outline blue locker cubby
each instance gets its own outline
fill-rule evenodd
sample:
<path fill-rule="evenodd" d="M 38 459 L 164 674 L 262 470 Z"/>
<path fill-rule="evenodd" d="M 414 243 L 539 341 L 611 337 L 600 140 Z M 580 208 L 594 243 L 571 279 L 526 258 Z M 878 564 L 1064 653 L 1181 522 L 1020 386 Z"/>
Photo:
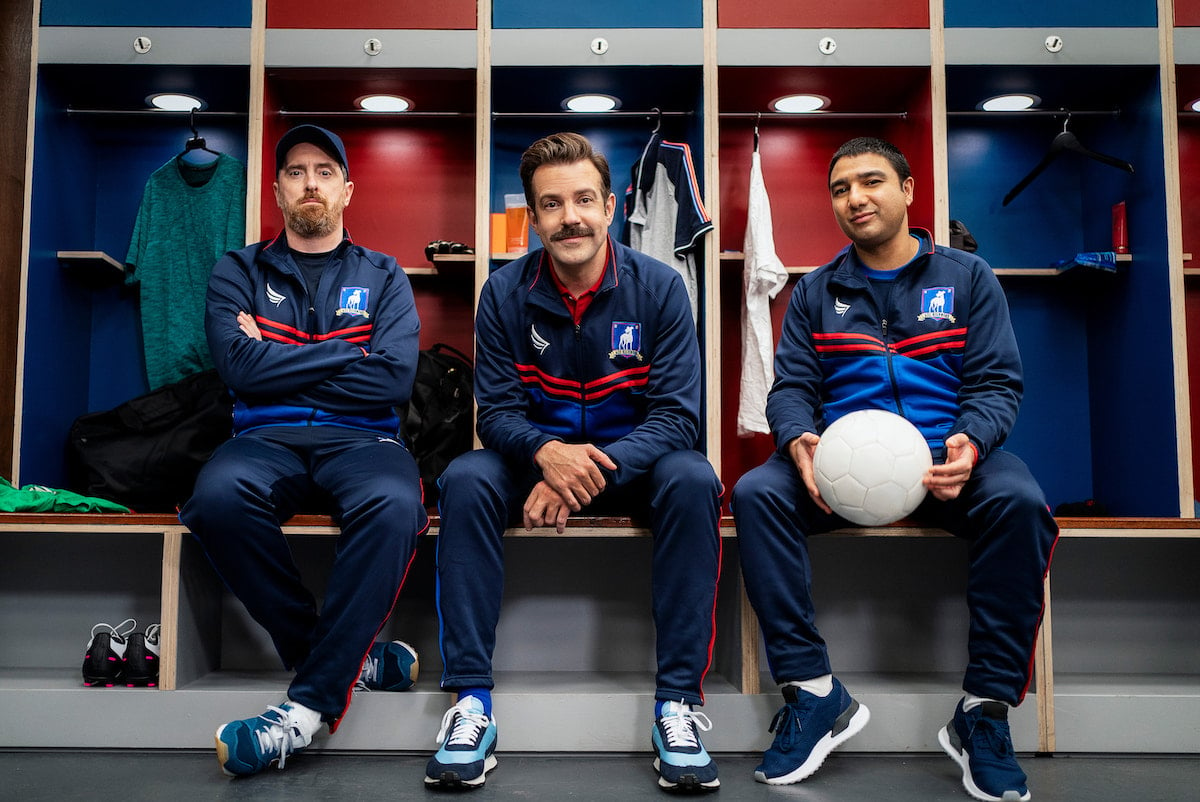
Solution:
<path fill-rule="evenodd" d="M 166 86 L 208 98 L 211 112 L 226 112 L 229 116 L 197 115 L 197 127 L 209 147 L 245 161 L 248 78 L 245 67 L 163 68 L 43 65 L 39 75 L 35 136 L 25 357 L 20 464 L 21 482 L 66 487 L 64 448 L 70 424 L 83 413 L 111 408 L 146 391 L 137 292 L 123 285 L 118 274 L 106 279 L 63 267 L 55 256 L 59 250 L 100 251 L 123 263 L 145 184 L 151 173 L 179 153 L 191 135 L 187 115 L 147 112 L 142 98 Z"/>
<path fill-rule="evenodd" d="M 547 81 L 545 69 L 516 67 L 495 69 L 493 77 L 493 111 L 499 114 L 493 125 L 491 211 L 503 212 L 505 194 L 522 192 L 519 170 L 521 154 L 536 139 L 560 131 L 576 131 L 586 136 L 609 160 L 617 208 L 611 230 L 618 239 L 624 225 L 623 203 L 633 167 L 649 139 L 658 119 L 650 111 L 656 107 L 666 113 L 661 119 L 661 132 L 668 141 L 683 141 L 691 145 L 694 166 L 703 191 L 703 124 L 701 68 L 697 67 L 676 67 L 560 68 L 553 70 L 554 81 Z M 584 91 L 610 94 L 621 99 L 620 115 L 586 114 L 578 116 L 562 112 L 561 100 Z M 531 249 L 539 246 L 531 231 Z"/>
<path fill-rule="evenodd" d="M 553 0 L 496 0 L 492 9 L 493 28 L 698 28 L 702 26 L 702 0 L 662 0 L 650 4 L 641 0 L 615 0 L 596 6 L 582 6 L 564 5 Z"/>
<path fill-rule="evenodd" d="M 41 24 L 48 26 L 106 26 L 215 27 L 245 28 L 251 25 L 251 0 L 211 0 L 207 2 L 190 4 L 162 2 L 158 0 L 43 0 L 41 7 Z"/>
<path fill-rule="evenodd" d="M 1094 497 L 1116 515 L 1178 515 L 1177 466 L 1167 455 L 1175 454 L 1174 396 L 1165 225 L 1165 190 L 1157 67 L 951 67 L 947 71 L 950 218 L 962 220 L 978 240 L 980 253 L 997 269 L 1045 268 L 1080 252 L 1112 249 L 1112 205 L 1123 200 L 1127 205 L 1133 262 L 1119 265 L 1116 274 L 1077 268 L 1060 276 L 1005 279 L 1027 372 L 1027 398 L 1009 446 L 1026 459 L 1049 494 L 1051 504 Z M 1133 175 L 1066 151 L 1006 206 L 1002 199 L 1041 159 L 1065 124 L 1086 147 L 1132 163 Z M 1032 113 L 989 116 L 973 111 L 976 103 L 1003 90 L 1039 94 L 1045 111 L 1069 109 L 1075 114 Z"/>
<path fill-rule="evenodd" d="M 1003 4 L 985 0 L 944 0 L 944 19 L 946 27 L 968 27 L 1025 28 L 1051 26 L 1078 27 L 1153 27 L 1157 25 L 1157 5 L 1155 0 L 1012 0 Z"/>

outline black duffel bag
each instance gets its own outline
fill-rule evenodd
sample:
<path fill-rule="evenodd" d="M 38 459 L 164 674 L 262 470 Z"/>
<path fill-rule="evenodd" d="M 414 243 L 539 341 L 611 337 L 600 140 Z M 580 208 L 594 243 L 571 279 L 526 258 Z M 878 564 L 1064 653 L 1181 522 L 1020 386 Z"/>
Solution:
<path fill-rule="evenodd" d="M 232 435 L 232 398 L 214 369 L 193 375 L 126 402 L 112 410 L 85 414 L 74 422 L 69 433 L 67 463 L 69 490 L 116 501 L 138 512 L 173 511 L 190 497 L 198 472 L 218 446 Z"/>

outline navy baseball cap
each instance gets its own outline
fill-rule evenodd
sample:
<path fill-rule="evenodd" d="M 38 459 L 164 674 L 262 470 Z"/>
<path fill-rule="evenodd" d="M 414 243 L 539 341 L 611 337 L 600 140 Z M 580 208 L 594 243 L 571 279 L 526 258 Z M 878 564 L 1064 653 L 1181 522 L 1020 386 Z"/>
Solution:
<path fill-rule="evenodd" d="M 344 169 L 348 178 L 349 173 L 345 147 L 340 137 L 327 129 L 312 124 L 305 124 L 293 128 L 286 132 L 277 143 L 275 151 L 276 161 L 276 174 L 284 168 L 288 152 L 295 146 L 302 143 L 309 143 L 315 145 L 337 161 Z"/>

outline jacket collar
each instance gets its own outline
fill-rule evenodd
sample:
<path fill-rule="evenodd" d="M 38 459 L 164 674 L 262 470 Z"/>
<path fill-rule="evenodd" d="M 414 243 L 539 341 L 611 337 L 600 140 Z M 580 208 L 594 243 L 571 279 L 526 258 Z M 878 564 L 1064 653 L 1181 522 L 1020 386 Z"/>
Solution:
<path fill-rule="evenodd" d="M 550 272 L 552 268 L 549 255 L 544 248 L 529 254 L 525 280 L 528 291 L 526 302 L 540 307 L 553 313 L 569 316 L 569 311 Z M 620 246 L 608 236 L 607 243 L 607 257 L 601 282 L 595 294 L 597 298 L 619 284 L 617 265 Z"/>
<path fill-rule="evenodd" d="M 867 286 L 865 275 L 866 268 L 862 263 L 852 242 L 844 247 L 830 263 L 835 265 L 832 279 L 833 283 L 848 288 L 863 288 Z M 905 266 L 910 268 L 925 262 L 935 249 L 930 232 L 921 228 L 911 227 L 908 231 L 920 241 L 917 255 Z"/>

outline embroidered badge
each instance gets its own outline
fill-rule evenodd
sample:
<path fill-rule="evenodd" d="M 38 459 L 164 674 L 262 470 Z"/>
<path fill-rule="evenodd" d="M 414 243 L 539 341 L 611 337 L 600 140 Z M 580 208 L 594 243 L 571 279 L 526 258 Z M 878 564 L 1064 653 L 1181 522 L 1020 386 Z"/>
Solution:
<path fill-rule="evenodd" d="M 544 354 L 550 345 L 550 342 L 537 332 L 535 326 L 531 324 L 530 331 L 530 339 L 533 346 L 538 352 L 540 354 Z"/>
<path fill-rule="evenodd" d="M 613 349 L 608 355 L 611 360 L 620 357 L 636 358 L 639 362 L 644 359 L 640 352 L 641 338 L 641 323 L 631 322 L 613 321 L 612 326 L 611 344 Z"/>
<path fill-rule="evenodd" d="M 934 287 L 921 289 L 921 312 L 916 320 L 921 321 L 933 319 L 955 322 L 954 311 L 954 287 Z"/>
<path fill-rule="evenodd" d="M 849 303 L 843 301 L 839 298 L 835 298 L 834 307 L 835 313 L 839 316 L 844 316 L 850 307 Z"/>
<path fill-rule="evenodd" d="M 369 289 L 361 287 L 341 287 L 339 298 L 339 306 L 336 315 L 354 315 L 366 318 L 370 316 L 368 310 Z"/>
<path fill-rule="evenodd" d="M 272 288 L 269 283 L 266 286 L 266 296 L 268 301 L 277 307 L 286 299 L 286 297 Z"/>

